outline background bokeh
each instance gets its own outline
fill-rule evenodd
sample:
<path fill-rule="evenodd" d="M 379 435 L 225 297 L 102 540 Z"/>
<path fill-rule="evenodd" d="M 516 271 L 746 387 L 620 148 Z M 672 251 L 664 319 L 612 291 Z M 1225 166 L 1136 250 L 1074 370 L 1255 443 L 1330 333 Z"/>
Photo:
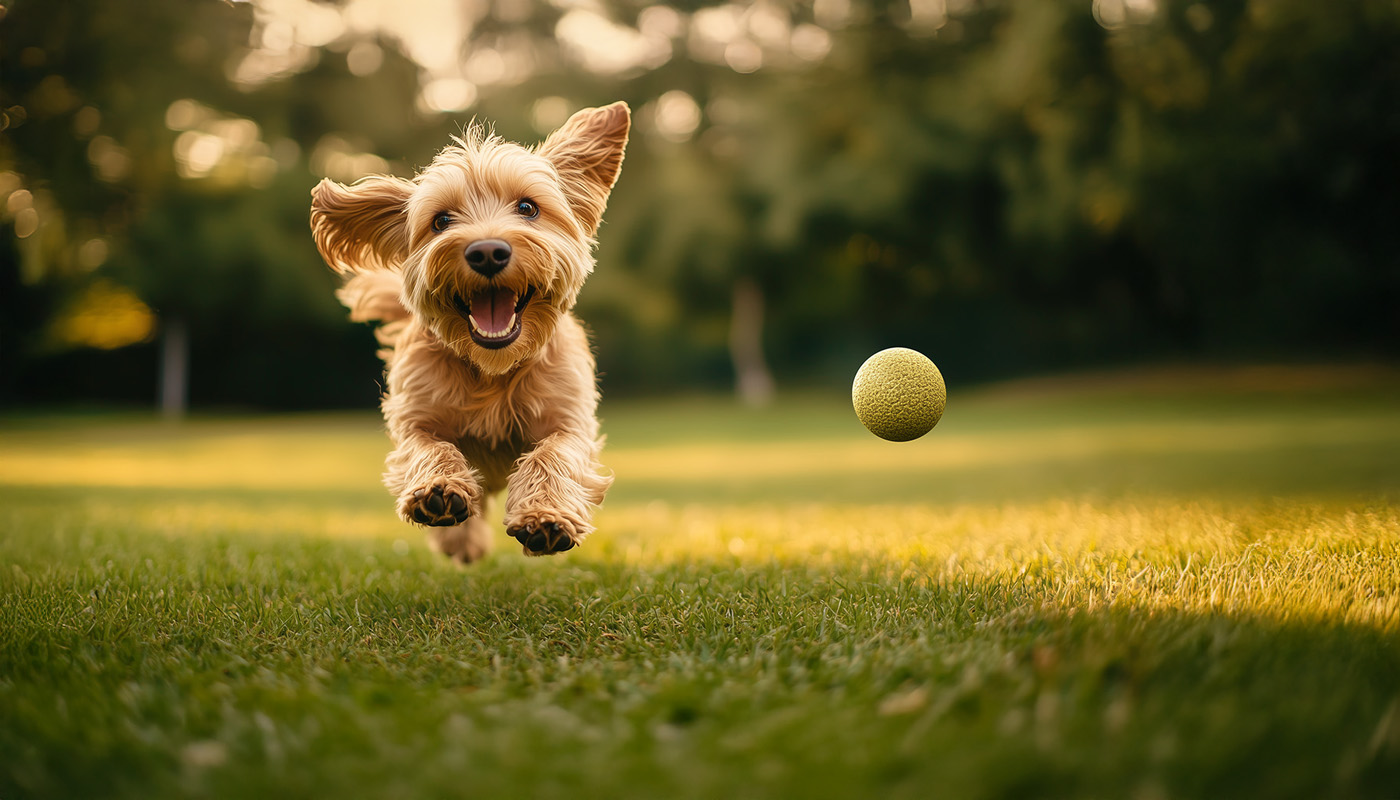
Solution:
<path fill-rule="evenodd" d="M 634 137 L 598 246 L 599 267 L 577 309 L 593 330 L 605 392 L 612 396 L 731 388 L 758 402 L 776 387 L 844 386 L 869 352 L 897 344 L 925 351 L 957 382 L 1138 362 L 1379 360 L 1400 351 L 1400 5 L 1390 0 L 1022 0 L 773 0 L 649 3 L 620 0 L 144 0 L 140 2 L 0 0 L 0 405 L 24 407 L 95 402 L 261 408 L 372 407 L 380 390 L 371 331 L 347 322 L 307 230 L 309 189 L 323 176 L 346 182 L 377 171 L 409 176 L 471 118 L 490 120 L 505 138 L 534 143 L 578 108 L 624 99 L 635 109 Z"/>

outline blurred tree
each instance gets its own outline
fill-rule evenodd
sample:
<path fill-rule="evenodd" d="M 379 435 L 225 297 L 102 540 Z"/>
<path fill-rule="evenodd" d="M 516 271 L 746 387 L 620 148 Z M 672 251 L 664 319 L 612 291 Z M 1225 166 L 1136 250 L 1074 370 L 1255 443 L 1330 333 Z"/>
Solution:
<path fill-rule="evenodd" d="M 95 280 L 115 280 L 141 297 L 159 315 L 162 406 L 173 416 L 184 413 L 191 353 L 217 352 L 219 341 L 261 328 L 304 329 L 308 317 L 331 331 L 344 320 L 331 294 L 334 282 L 325 271 L 308 268 L 318 260 L 307 233 L 308 148 L 344 122 L 369 130 L 391 129 L 402 138 L 405 126 L 371 125 L 383 116 L 330 88 L 350 86 L 342 59 L 339 69 L 317 69 L 317 51 L 290 49 L 304 61 L 292 67 L 260 56 L 250 41 L 271 36 L 247 4 L 155 0 L 133 9 L 104 3 L 18 3 L 0 19 L 7 43 L 2 82 L 8 127 L 0 159 L 28 188 L 21 191 L 50 201 L 21 253 L 23 282 L 39 297 L 51 286 L 72 295 Z M 354 82 L 362 96 L 410 118 L 416 73 L 392 57 L 373 79 Z M 354 157 L 331 146 L 324 159 Z M 202 365 L 212 373 L 224 367 L 213 362 Z M 31 334 L 29 347 L 46 337 Z"/>
<path fill-rule="evenodd" d="M 1165 354 L 1266 356 L 1395 351 L 1398 331 L 1383 308 L 1399 300 L 1392 217 L 1396 209 L 1397 63 L 1390 55 L 1400 40 L 1400 10 L 1370 2 L 1341 9 L 1307 3 L 1101 3 L 1068 2 L 815 4 L 812 20 L 821 22 L 823 5 L 844 8 L 829 55 L 815 65 L 767 66 L 763 81 L 676 63 L 661 68 L 703 101 L 704 121 L 686 145 L 706 167 L 703 181 L 690 179 L 694 203 L 652 203 L 642 224 L 654 246 L 637 260 L 704 273 L 693 247 L 721 253 L 731 273 L 759 275 L 773 308 L 776 360 L 790 368 L 838 357 L 849 363 L 878 346 L 908 343 L 951 358 L 959 374 L 976 375 Z M 741 220 L 737 225 L 707 207 L 716 200 Z M 695 232 L 661 239 L 679 225 Z"/>
<path fill-rule="evenodd" d="M 225 6 L 149 3 L 134 9 L 98 3 L 18 3 L 3 18 L 5 38 L 3 91 L 7 117 L 6 161 L 50 203 L 26 237 L 48 245 L 28 248 L 26 272 L 34 283 L 78 282 L 103 262 L 111 241 L 149 210 L 179 203 L 168 195 L 176 182 L 170 149 L 172 141 L 161 122 L 172 100 L 193 93 L 215 97 L 232 93 L 222 69 L 232 50 L 246 40 L 248 15 Z M 176 305 L 166 327 L 167 365 L 183 370 L 168 354 L 185 350 L 180 309 Z M 180 268 L 198 270 L 200 265 L 181 258 Z M 169 391 L 166 398 L 181 400 L 183 391 Z"/>
<path fill-rule="evenodd" d="M 138 7 L 19 0 L 0 15 L 0 212 L 7 224 L 0 276 L 22 294 L 0 329 L 5 362 L 38 369 L 60 346 L 141 338 L 139 324 L 97 326 L 96 304 L 157 316 L 167 336 L 186 320 L 195 398 L 278 404 L 368 401 L 332 376 L 377 374 L 366 331 L 346 326 L 306 232 L 306 190 L 322 175 L 345 181 L 379 171 L 410 174 L 474 113 L 514 140 L 536 141 L 578 107 L 624 98 L 636 109 L 636 131 L 601 239 L 599 269 L 580 299 L 610 388 L 733 384 L 760 400 L 778 378 L 842 382 L 869 351 L 896 343 L 921 348 L 962 379 L 1166 355 L 1270 357 L 1395 354 L 1400 336 L 1391 311 L 1400 300 L 1397 230 L 1400 136 L 1400 7 L 1386 0 L 1323 5 L 1302 0 L 828 0 L 717 2 L 466 2 L 423 7 L 371 0 L 248 2 L 153 0 Z"/>

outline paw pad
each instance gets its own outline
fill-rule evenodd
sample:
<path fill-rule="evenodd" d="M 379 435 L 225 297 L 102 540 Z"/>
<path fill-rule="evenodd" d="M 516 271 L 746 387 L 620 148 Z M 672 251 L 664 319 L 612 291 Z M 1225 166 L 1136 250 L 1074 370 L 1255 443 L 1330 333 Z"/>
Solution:
<path fill-rule="evenodd" d="M 463 523 L 469 516 L 469 503 L 466 497 L 448 488 L 440 486 L 433 486 L 417 490 L 413 493 L 408 507 L 409 515 L 413 522 L 428 526 L 450 526 Z"/>
<path fill-rule="evenodd" d="M 548 555 L 568 551 L 574 547 L 575 543 L 561 524 L 552 522 L 512 528 L 507 532 L 523 545 L 529 555 Z"/>

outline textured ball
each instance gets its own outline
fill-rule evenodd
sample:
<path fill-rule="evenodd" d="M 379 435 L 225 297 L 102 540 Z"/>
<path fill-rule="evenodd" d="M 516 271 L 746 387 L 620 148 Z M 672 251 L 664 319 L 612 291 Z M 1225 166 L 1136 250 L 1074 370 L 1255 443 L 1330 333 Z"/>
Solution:
<path fill-rule="evenodd" d="M 877 436 L 890 441 L 909 441 L 927 434 L 939 421 L 946 406 L 946 387 L 941 373 L 931 360 L 916 351 L 906 348 L 891 348 L 873 354 L 858 370 L 852 388 L 853 405 L 857 416 L 865 427 Z"/>

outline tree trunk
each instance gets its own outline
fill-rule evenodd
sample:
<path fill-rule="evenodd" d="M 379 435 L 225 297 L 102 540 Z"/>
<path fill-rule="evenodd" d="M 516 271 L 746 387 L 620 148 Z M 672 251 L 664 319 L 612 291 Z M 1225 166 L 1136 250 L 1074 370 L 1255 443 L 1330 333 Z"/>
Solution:
<path fill-rule="evenodd" d="M 188 330 L 183 318 L 173 317 L 166 320 L 161 339 L 160 406 L 162 415 L 168 419 L 182 419 L 187 411 L 188 399 L 189 339 Z"/>
<path fill-rule="evenodd" d="M 763 354 L 762 343 L 764 300 L 761 288 L 751 278 L 740 278 L 734 283 L 729 348 L 735 371 L 737 394 L 746 405 L 765 406 L 772 398 L 775 388 L 774 381 Z"/>

